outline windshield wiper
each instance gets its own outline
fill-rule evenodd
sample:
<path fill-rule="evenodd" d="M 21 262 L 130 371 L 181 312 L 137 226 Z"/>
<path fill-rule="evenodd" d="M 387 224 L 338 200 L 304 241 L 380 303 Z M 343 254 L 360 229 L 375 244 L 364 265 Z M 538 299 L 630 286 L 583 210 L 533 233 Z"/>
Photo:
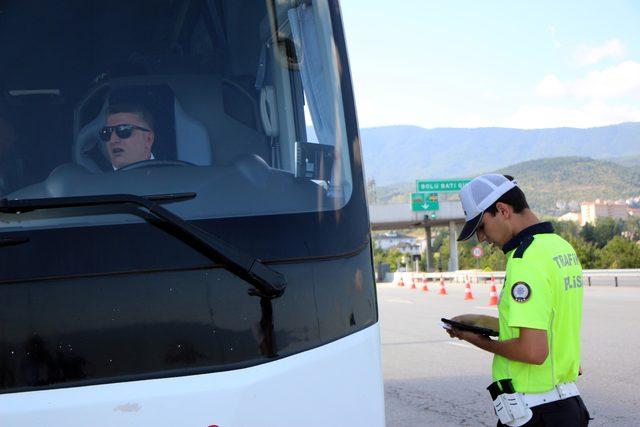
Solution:
<path fill-rule="evenodd" d="M 7 237 L 5 238 L 0 238 L 0 247 L 13 246 L 29 242 L 29 238 L 23 238 Z"/>
<path fill-rule="evenodd" d="M 164 208 L 159 204 L 189 199 L 196 197 L 196 193 L 176 193 L 145 196 L 141 196 L 130 194 L 116 194 L 102 195 L 36 199 L 0 200 L 0 212 L 7 213 L 21 213 L 43 209 L 115 205 L 134 204 L 142 207 L 171 226 L 174 230 L 177 237 L 184 241 L 215 262 L 221 262 L 227 270 L 251 284 L 256 290 L 255 294 L 262 297 L 273 298 L 281 296 L 286 288 L 286 281 L 283 275 L 265 265 L 258 259 L 239 250 L 188 222 Z"/>

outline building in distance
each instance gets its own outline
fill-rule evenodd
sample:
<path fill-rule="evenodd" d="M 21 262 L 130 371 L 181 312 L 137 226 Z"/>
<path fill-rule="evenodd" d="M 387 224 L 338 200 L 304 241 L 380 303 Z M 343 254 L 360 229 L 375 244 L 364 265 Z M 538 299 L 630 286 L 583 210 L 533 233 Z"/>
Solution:
<path fill-rule="evenodd" d="M 425 240 L 418 238 L 396 231 L 388 231 L 388 232 L 373 235 L 374 244 L 378 248 L 385 250 L 396 248 L 403 254 L 412 255 L 420 255 L 424 250 Z"/>
<path fill-rule="evenodd" d="M 559 221 L 570 221 L 574 222 L 581 223 L 581 213 L 579 212 L 569 212 L 564 214 L 559 217 L 558 218 Z"/>
<path fill-rule="evenodd" d="M 583 226 L 587 223 L 595 224 L 597 218 L 604 217 L 623 220 L 628 218 L 629 214 L 629 208 L 624 201 L 608 201 L 597 199 L 593 202 L 583 202 L 580 206 L 581 210 L 580 214 L 581 214 L 580 224 Z"/>

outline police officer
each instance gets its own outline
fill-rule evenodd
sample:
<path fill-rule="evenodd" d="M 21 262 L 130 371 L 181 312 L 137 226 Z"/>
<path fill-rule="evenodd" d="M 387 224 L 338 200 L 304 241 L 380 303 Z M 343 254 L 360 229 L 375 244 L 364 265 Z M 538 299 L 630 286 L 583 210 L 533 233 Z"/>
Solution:
<path fill-rule="evenodd" d="M 525 196 L 512 177 L 498 174 L 485 174 L 474 179 L 461 189 L 460 196 L 466 221 L 458 240 L 466 240 L 476 233 L 479 243 L 484 241 L 500 247 L 506 255 L 507 260 L 505 281 L 498 307 L 498 319 L 494 319 L 493 328 L 498 330 L 500 336 L 497 340 L 472 332 L 455 329 L 448 330 L 450 336 L 459 338 L 494 354 L 492 374 L 494 382 L 490 388 L 499 419 L 498 425 L 555 426 L 584 426 L 588 424 L 589 415 L 575 384 L 580 368 L 580 332 L 582 316 L 583 283 L 581 266 L 574 250 L 570 244 L 554 232 L 551 222 L 541 222 L 529 208 Z M 524 408 L 525 417 L 515 419 L 504 411 L 500 398 L 512 396 Z M 464 323 L 473 323 L 474 315 L 462 315 L 452 319 Z"/>

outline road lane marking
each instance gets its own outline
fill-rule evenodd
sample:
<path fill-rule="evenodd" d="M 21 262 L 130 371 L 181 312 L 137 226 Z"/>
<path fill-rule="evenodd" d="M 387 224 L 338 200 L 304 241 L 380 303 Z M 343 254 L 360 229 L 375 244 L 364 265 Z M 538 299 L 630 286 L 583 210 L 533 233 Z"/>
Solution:
<path fill-rule="evenodd" d="M 381 346 L 398 346 L 413 345 L 417 345 L 438 344 L 444 342 L 444 340 L 440 339 L 434 339 L 432 340 L 423 340 L 409 341 L 387 342 L 382 342 Z"/>
<path fill-rule="evenodd" d="M 448 344 L 457 346 L 469 348 L 473 348 L 474 347 L 466 344 L 456 342 L 448 341 L 447 342 Z"/>
<path fill-rule="evenodd" d="M 479 351 L 484 351 L 474 346 L 466 344 L 453 341 L 447 341 L 448 344 L 461 347 L 467 348 Z"/>
<path fill-rule="evenodd" d="M 408 304 L 413 304 L 413 301 L 402 299 L 387 299 L 382 301 L 387 302 L 392 302 Z"/>

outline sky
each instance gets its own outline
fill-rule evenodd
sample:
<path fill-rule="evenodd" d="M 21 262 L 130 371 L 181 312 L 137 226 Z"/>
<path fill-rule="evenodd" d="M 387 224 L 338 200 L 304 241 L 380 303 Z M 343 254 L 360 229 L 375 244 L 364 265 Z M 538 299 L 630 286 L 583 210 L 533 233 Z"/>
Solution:
<path fill-rule="evenodd" d="M 529 129 L 563 127 L 587 128 L 640 120 L 640 1 L 544 0 L 517 1 L 477 0 L 340 0 L 360 127 L 396 125 L 414 125 L 426 128 L 447 127 L 507 127 Z"/>

